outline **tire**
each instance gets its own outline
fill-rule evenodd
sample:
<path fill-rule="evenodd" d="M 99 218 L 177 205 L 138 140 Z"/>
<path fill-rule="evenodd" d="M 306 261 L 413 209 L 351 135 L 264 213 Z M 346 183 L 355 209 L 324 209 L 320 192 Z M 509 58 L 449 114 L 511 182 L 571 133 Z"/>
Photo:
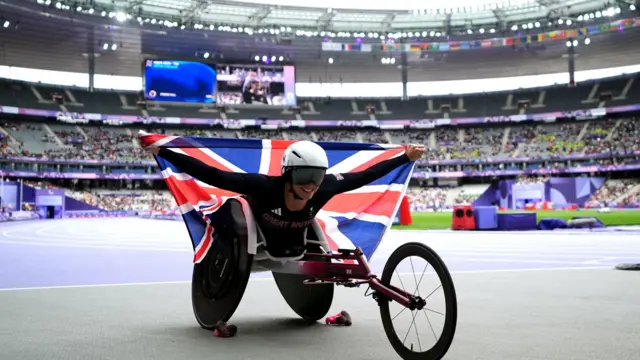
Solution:
<path fill-rule="evenodd" d="M 314 322 L 324 318 L 329 311 L 332 304 L 334 293 L 334 284 L 318 284 L 314 285 L 304 284 L 303 281 L 308 279 L 306 276 L 293 274 L 273 273 L 274 278 L 282 296 L 293 311 L 306 321 Z"/>
<path fill-rule="evenodd" d="M 432 348 L 422 352 L 414 351 L 406 347 L 396 333 L 393 324 L 389 306 L 390 301 L 383 298 L 379 300 L 381 318 L 386 335 L 397 354 L 404 360 L 441 360 L 447 352 L 453 341 L 457 323 L 457 299 L 454 285 L 450 274 L 446 266 L 442 260 L 432 249 L 425 245 L 420 243 L 408 243 L 401 246 L 392 253 L 384 267 L 381 279 L 382 284 L 386 286 L 390 285 L 391 278 L 399 263 L 406 258 L 411 257 L 419 257 L 428 262 L 430 266 L 434 268 L 440 280 L 445 297 L 446 312 L 445 317 L 445 323 L 440 337 Z"/>
<path fill-rule="evenodd" d="M 303 275 L 279 273 L 274 272 L 273 275 L 276 283 L 282 296 L 293 311 L 306 321 L 314 322 L 324 318 L 329 311 L 333 301 L 335 285 L 333 283 L 312 285 L 303 283 L 308 277 Z M 319 248 L 315 246 L 307 250 L 311 252 L 319 252 Z M 303 260 L 313 260 L 308 257 Z"/>
<path fill-rule="evenodd" d="M 194 265 L 192 283 L 192 304 L 195 316 L 201 327 L 212 330 L 217 322 L 229 320 L 239 305 L 245 291 L 250 276 L 253 259 L 253 255 L 248 253 L 246 237 L 232 232 L 227 232 L 223 235 L 215 236 L 212 246 L 201 263 Z M 219 276 L 219 271 L 215 270 L 221 268 L 225 269 L 222 276 Z"/>

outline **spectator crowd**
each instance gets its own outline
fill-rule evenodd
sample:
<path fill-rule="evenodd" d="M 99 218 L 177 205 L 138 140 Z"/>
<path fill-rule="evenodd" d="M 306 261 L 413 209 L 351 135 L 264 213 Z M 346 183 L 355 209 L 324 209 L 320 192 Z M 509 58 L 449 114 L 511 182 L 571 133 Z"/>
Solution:
<path fill-rule="evenodd" d="M 372 130 L 338 129 L 334 130 L 290 129 L 271 131 L 252 129 L 237 131 L 232 130 L 196 129 L 183 128 L 179 129 L 145 128 L 148 132 L 185 136 L 291 139 L 307 139 L 319 141 L 330 141 L 388 143 L 421 143 L 427 146 L 426 160 L 466 159 L 471 160 L 502 159 L 508 162 L 509 158 L 526 157 L 538 158 L 577 154 L 594 154 L 635 151 L 640 150 L 640 121 L 636 119 L 606 119 L 564 124 L 534 124 L 506 126 L 494 126 L 486 128 L 464 128 L 448 127 L 431 129 L 401 130 Z M 8 121 L 1 121 L 2 130 L 0 134 L 3 155 L 26 155 L 49 159 L 73 160 L 152 160 L 151 155 L 140 146 L 135 136 L 137 128 L 77 126 L 56 123 L 52 124 Z M 146 210 L 175 209 L 175 204 L 169 193 L 151 192 L 136 192 L 125 195 L 95 193 L 69 190 L 69 196 L 106 210 Z M 446 190 L 434 188 L 411 188 L 408 193 L 413 211 L 436 210 L 459 203 L 472 202 L 478 195 L 461 192 L 447 201 Z M 616 200 L 623 203 L 638 201 L 638 194 L 633 192 L 622 198 L 636 183 L 609 181 L 593 196 L 592 203 L 608 203 Z M 608 165 L 624 162 L 637 162 L 637 156 L 623 159 L 572 160 L 572 165 Z M 442 165 L 437 171 L 480 170 L 480 165 L 470 164 L 462 167 L 455 165 Z M 532 177 L 524 176 L 517 179 L 518 183 L 543 183 L 548 177 Z M 505 168 L 506 164 L 484 165 L 484 169 Z M 563 167 L 566 163 L 552 161 L 544 166 Z"/>
<path fill-rule="evenodd" d="M 288 139 L 307 139 L 319 141 L 334 141 L 408 144 L 406 143 L 421 143 L 427 146 L 426 160 L 471 160 L 504 159 L 526 157 L 535 159 L 555 157 L 565 155 L 596 154 L 614 152 L 628 152 L 640 149 L 640 121 L 633 119 L 607 119 L 567 124 L 548 124 L 522 125 L 482 128 L 458 128 L 450 127 L 422 130 L 352 130 L 338 129 L 334 131 L 305 129 L 268 131 L 256 129 L 238 131 L 216 131 L 200 129 L 146 129 L 150 132 L 189 136 Z M 3 120 L 2 154 L 25 155 L 55 159 L 149 160 L 151 156 L 141 148 L 134 135 L 139 129 L 63 125 L 57 124 L 51 132 L 45 131 L 42 124 L 8 122 Z M 35 132 L 42 135 L 36 139 L 29 135 Z"/>
<path fill-rule="evenodd" d="M 610 179 L 605 182 L 588 201 L 589 207 L 607 207 L 630 206 L 638 204 L 638 195 L 640 195 L 640 181 L 637 179 L 630 179 L 614 180 Z"/>
<path fill-rule="evenodd" d="M 421 212 L 430 210 L 437 211 L 446 208 L 446 193 L 444 189 L 436 188 L 414 187 L 410 187 L 407 192 L 407 196 L 409 200 L 411 211 L 416 212 Z"/>

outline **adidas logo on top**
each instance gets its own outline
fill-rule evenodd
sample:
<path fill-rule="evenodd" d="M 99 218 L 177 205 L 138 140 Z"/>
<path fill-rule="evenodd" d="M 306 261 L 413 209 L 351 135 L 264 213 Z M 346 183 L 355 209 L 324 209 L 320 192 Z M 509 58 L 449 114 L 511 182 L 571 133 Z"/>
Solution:
<path fill-rule="evenodd" d="M 279 208 L 271 210 L 271 212 L 279 216 L 281 216 L 281 208 Z"/>

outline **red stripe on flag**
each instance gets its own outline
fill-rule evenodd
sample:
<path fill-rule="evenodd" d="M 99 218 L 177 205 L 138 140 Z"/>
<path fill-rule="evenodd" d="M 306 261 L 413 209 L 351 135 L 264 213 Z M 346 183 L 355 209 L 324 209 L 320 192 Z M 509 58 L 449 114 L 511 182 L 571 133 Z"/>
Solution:
<path fill-rule="evenodd" d="M 326 225 L 324 221 L 318 218 L 316 218 L 320 226 L 323 231 L 329 245 L 331 251 L 337 251 L 339 248 L 336 242 L 327 234 Z"/>
<path fill-rule="evenodd" d="M 347 212 L 364 213 L 381 216 L 391 216 L 395 207 L 400 199 L 401 193 L 397 191 L 390 191 L 388 190 L 382 193 L 347 193 L 338 195 L 332 198 L 322 209 L 326 211 L 345 213 Z"/>
<path fill-rule="evenodd" d="M 272 149 L 286 150 L 290 145 L 298 141 L 296 140 L 271 140 L 271 145 Z"/>
<path fill-rule="evenodd" d="M 378 163 L 391 158 L 398 154 L 404 152 L 403 148 L 398 149 L 392 149 L 388 150 L 368 161 L 348 172 L 356 172 L 365 170 L 374 165 Z"/>
<path fill-rule="evenodd" d="M 295 142 L 295 140 L 271 140 L 271 145 L 270 162 L 268 171 L 267 175 L 273 176 L 277 176 L 281 175 L 281 170 L 282 164 L 281 160 L 284 153 L 287 147 Z"/>
<path fill-rule="evenodd" d="M 202 257 L 206 254 L 206 252 L 212 240 L 213 227 L 211 225 L 207 225 L 204 238 L 202 239 L 197 252 L 194 255 L 194 263 L 196 263 L 200 261 Z"/>
<path fill-rule="evenodd" d="M 336 252 L 340 248 L 339 247 L 335 241 L 327 234 L 326 225 L 324 221 L 318 218 L 316 218 L 319 224 L 325 235 L 326 240 L 329 244 L 330 249 L 332 252 Z M 357 260 L 343 260 L 343 263 L 348 264 L 355 264 Z"/>
<path fill-rule="evenodd" d="M 235 172 L 210 156 L 206 154 L 199 148 L 180 148 L 185 154 L 190 156 L 208 165 L 224 171 L 228 171 Z"/>
<path fill-rule="evenodd" d="M 149 134 L 151 135 L 145 135 L 140 137 L 141 142 L 143 147 L 149 146 L 150 145 L 167 137 L 167 135 L 153 134 Z"/>

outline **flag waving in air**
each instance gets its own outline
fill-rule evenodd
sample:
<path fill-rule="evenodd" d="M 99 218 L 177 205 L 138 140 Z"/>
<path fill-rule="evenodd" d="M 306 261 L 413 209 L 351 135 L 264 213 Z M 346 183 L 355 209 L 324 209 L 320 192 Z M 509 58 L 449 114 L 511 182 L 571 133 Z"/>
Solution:
<path fill-rule="evenodd" d="M 369 259 L 392 223 L 408 184 L 414 163 L 410 162 L 396 168 L 386 175 L 361 188 L 334 196 L 317 214 L 316 218 L 326 237 L 332 250 L 360 247 Z M 203 138 L 171 136 L 140 132 L 140 141 L 144 147 L 159 147 L 192 157 L 208 165 L 226 171 L 242 173 L 256 173 L 273 176 L 281 176 L 281 159 L 287 147 L 296 141 L 279 140 Z M 241 195 L 208 185 L 180 171 L 166 159 L 156 156 L 164 178 L 179 207 L 191 238 L 195 253 L 194 262 L 201 262 L 211 245 L 215 230 L 210 221 L 227 199 Z M 364 170 L 380 162 L 404 154 L 404 147 L 400 146 L 356 143 L 319 142 L 320 146 L 326 151 L 329 162 L 328 174 L 335 174 L 339 180 L 342 174 Z"/>

